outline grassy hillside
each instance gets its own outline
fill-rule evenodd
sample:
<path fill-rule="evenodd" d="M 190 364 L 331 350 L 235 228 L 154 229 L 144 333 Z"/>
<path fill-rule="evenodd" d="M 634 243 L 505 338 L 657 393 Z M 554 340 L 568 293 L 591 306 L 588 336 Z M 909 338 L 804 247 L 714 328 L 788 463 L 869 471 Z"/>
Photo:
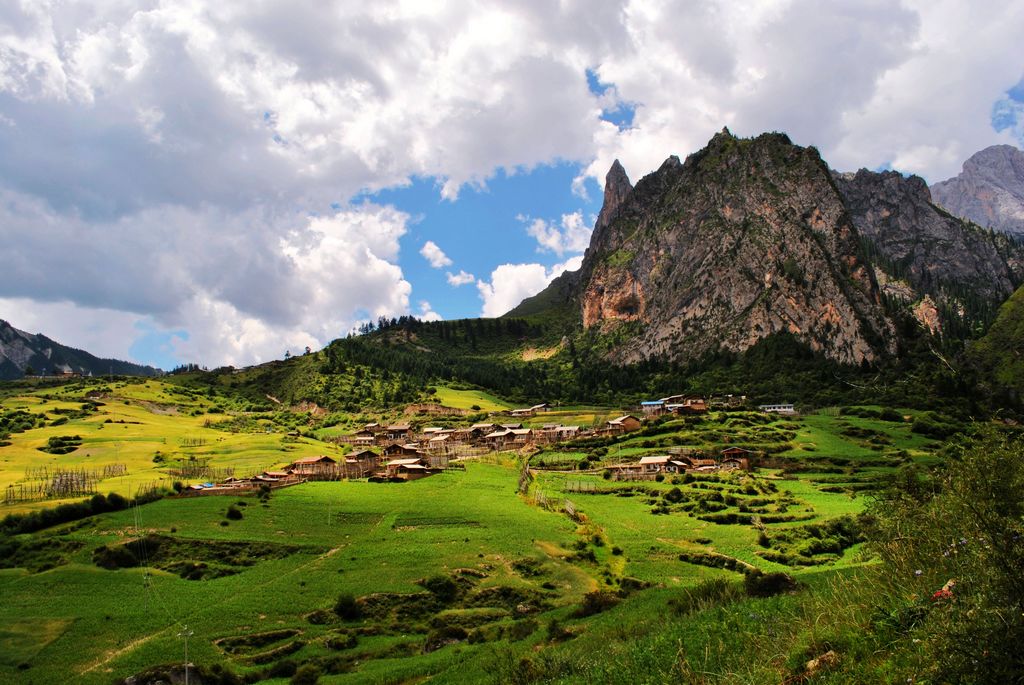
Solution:
<path fill-rule="evenodd" d="M 167 498 L 139 507 L 103 513 L 33 533 L 0 535 L 0 681 L 102 683 L 181 660 L 184 626 L 191 630 L 190 657 L 213 683 L 214 667 L 250 680 L 290 676 L 298 666 L 323 674 L 320 682 L 579 682 L 778 682 L 804 677 L 807 661 L 836 650 L 841 660 L 816 677 L 821 683 L 903 682 L 924 672 L 911 642 L 926 623 L 903 621 L 923 591 L 881 570 L 871 522 L 896 507 L 871 504 L 890 482 L 904 482 L 917 493 L 942 491 L 937 485 L 915 486 L 922 469 L 941 467 L 952 447 L 941 442 L 967 427 L 949 415 L 903 407 L 853 406 L 787 418 L 740 410 L 659 420 L 632 434 L 579 440 L 523 454 L 492 454 L 460 470 L 405 484 L 357 482 L 311 483 L 277 491 L 270 497 Z M 126 466 L 129 473 L 101 480 L 97 489 L 129 495 L 150 484 L 170 484 L 169 468 L 196 456 L 218 467 L 254 471 L 337 448 L 309 436 L 350 429 L 368 416 L 393 417 L 397 414 L 289 411 L 273 401 L 263 412 L 222 373 L 160 380 L 80 381 L 55 387 L 9 389 L 1 405 L 9 444 L 0 448 L 0 486 L 23 484 L 30 468 Z M 658 481 L 613 481 L 605 477 L 607 466 L 676 448 L 712 455 L 726 445 L 740 445 L 764 454 L 761 470 L 667 477 Z M 600 425 L 623 407 L 567 404 L 525 422 Z M 508 403 L 483 391 L 442 385 L 423 395 L 451 406 L 502 408 Z M 927 568 L 929 593 L 944 574 L 968 582 L 963 571 Z M 50 500 L 3 506 L 5 515 L 55 504 Z M 59 441 L 58 453 L 39 451 L 64 435 L 79 441 Z M 287 362 L 306 368 L 316 357 Z"/>
<path fill-rule="evenodd" d="M 0 447 L 0 499 L 9 488 L 32 487 L 52 476 L 39 471 L 83 469 L 102 477 L 96 487 L 100 493 L 115 492 L 130 497 L 141 488 L 170 487 L 175 480 L 187 480 L 170 475 L 170 470 L 192 460 L 206 460 L 213 469 L 235 469 L 238 475 L 246 475 L 312 455 L 337 452 L 337 447 L 308 437 L 289 435 L 303 418 L 302 414 L 282 415 L 271 413 L 255 415 L 236 411 L 235 406 L 246 406 L 245 401 L 209 392 L 201 393 L 157 380 L 133 380 L 110 382 L 84 380 L 25 394 L 12 395 L 0 401 L 0 420 L 7 422 L 5 446 Z M 25 500 L 2 508 L 9 513 L 54 503 Z M 68 453 L 46 452 L 51 442 L 75 437 Z"/>
<path fill-rule="evenodd" d="M 976 341 L 970 346 L 969 355 L 972 361 L 980 368 L 983 381 L 993 390 L 1015 405 L 1019 406 L 1024 388 L 1024 361 L 1021 357 L 1020 351 L 1024 340 L 1024 288 L 1020 288 L 1000 307 L 996 319 L 984 337 Z"/>

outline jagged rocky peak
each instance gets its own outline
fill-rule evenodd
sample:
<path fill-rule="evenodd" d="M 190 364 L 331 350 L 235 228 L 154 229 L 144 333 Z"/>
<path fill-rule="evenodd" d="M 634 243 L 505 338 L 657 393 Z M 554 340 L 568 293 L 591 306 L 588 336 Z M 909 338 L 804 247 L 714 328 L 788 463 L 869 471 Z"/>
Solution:
<path fill-rule="evenodd" d="M 852 364 L 874 359 L 888 350 L 892 327 L 881 311 L 874 274 L 858 257 L 858 237 L 817 150 L 795 146 L 784 134 L 765 134 L 752 139 L 739 139 L 725 129 L 683 163 L 673 156 L 625 193 L 606 195 L 605 223 L 599 222 L 580 272 L 579 301 L 584 326 L 608 330 L 636 321 L 635 334 L 612 350 L 615 361 L 630 362 L 649 357 L 693 358 L 718 348 L 742 351 L 774 333 L 788 332 L 830 357 Z M 623 178 L 613 169 L 619 189 Z"/>
<path fill-rule="evenodd" d="M 1005 238 L 996 239 L 937 208 L 925 181 L 917 176 L 904 176 L 897 171 L 874 172 L 862 169 L 854 174 L 834 174 L 834 179 L 859 233 L 871 241 L 881 257 L 878 267 L 888 269 L 894 284 L 907 283 L 913 299 L 929 294 L 939 301 L 947 301 L 948 293 L 970 287 L 976 294 L 997 304 L 1010 295 L 1024 274 L 1015 249 Z"/>
<path fill-rule="evenodd" d="M 623 205 L 632 193 L 633 187 L 621 163 L 616 159 L 611 166 L 606 176 L 603 203 L 595 228 L 598 230 L 610 224 L 619 208 Z"/>
<path fill-rule="evenodd" d="M 957 177 L 932 185 L 932 192 L 936 202 L 953 214 L 983 226 L 1024 238 L 1024 152 L 1010 145 L 994 145 L 977 152 L 964 162 L 961 173 Z"/>

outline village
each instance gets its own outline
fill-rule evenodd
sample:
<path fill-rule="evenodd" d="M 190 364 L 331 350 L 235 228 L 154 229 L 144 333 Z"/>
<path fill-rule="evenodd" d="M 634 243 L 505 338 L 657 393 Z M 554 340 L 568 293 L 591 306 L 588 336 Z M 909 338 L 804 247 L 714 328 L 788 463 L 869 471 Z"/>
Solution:
<path fill-rule="evenodd" d="M 547 403 L 492 413 L 498 420 L 455 427 L 426 426 L 418 427 L 408 421 L 386 424 L 375 422 L 366 423 L 353 433 L 336 437 L 333 442 L 353 448 L 337 458 L 327 455 L 302 457 L 283 467 L 264 471 L 247 478 L 229 477 L 219 481 L 194 484 L 184 490 L 185 495 L 230 494 L 250 490 L 285 487 L 309 481 L 368 479 L 372 482 L 400 482 L 416 480 L 447 471 L 464 469 L 463 461 L 498 452 L 518 452 L 525 455 L 544 447 L 587 438 L 616 437 L 639 430 L 660 417 L 705 414 L 713 408 L 738 409 L 746 405 L 746 396 L 700 397 L 674 395 L 639 403 L 637 414 L 625 414 L 591 427 L 545 423 L 531 427 L 515 420 L 542 416 L 552 410 Z M 634 461 L 607 465 L 603 469 L 606 478 L 613 480 L 648 480 L 664 478 L 666 474 L 703 473 L 741 469 L 749 471 L 758 455 L 756 451 L 737 446 L 727 446 L 716 454 L 695 454 L 683 448 L 668 448 L 666 454 L 645 455 Z M 762 412 L 790 416 L 796 413 L 793 404 L 768 404 L 757 407 Z"/>

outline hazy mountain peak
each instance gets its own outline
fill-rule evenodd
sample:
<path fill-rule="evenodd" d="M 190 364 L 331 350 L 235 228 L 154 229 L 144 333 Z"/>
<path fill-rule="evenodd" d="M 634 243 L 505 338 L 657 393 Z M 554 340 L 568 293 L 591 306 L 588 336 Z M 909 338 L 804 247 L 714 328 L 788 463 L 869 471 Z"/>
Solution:
<path fill-rule="evenodd" d="M 932 192 L 935 202 L 954 214 L 983 226 L 1024 238 L 1024 152 L 1010 145 L 993 145 L 976 153 L 964 162 L 962 172 L 954 178 L 932 185 Z"/>

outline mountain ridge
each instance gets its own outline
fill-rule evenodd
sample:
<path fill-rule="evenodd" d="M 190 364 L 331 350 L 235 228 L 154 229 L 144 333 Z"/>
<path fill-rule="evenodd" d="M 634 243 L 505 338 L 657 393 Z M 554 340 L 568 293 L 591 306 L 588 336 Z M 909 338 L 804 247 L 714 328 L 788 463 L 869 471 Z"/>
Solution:
<path fill-rule="evenodd" d="M 159 375 L 162 371 L 153 367 L 120 360 L 100 358 L 86 351 L 58 343 L 40 333 L 32 334 L 16 328 L 7 321 L 0 319 L 0 380 L 14 380 L 24 376 L 27 368 L 39 374 L 55 374 L 61 370 L 86 375 L 101 375 L 105 374 L 151 376 Z"/>

